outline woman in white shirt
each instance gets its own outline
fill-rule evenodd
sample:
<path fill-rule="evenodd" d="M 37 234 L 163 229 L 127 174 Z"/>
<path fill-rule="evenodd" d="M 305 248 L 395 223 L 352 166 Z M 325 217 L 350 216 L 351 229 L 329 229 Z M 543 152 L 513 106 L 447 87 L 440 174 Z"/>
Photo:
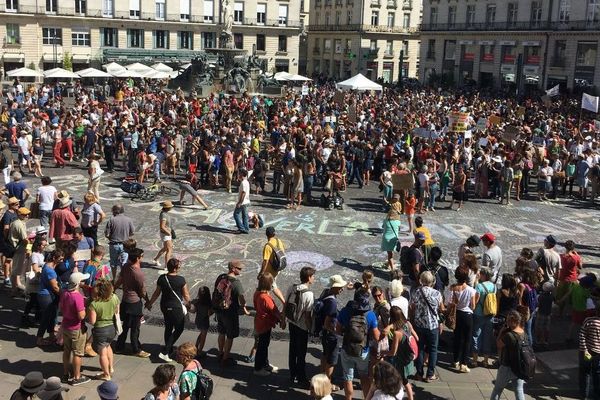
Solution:
<path fill-rule="evenodd" d="M 390 283 L 389 294 L 390 306 L 395 306 L 399 307 L 402 311 L 406 319 L 408 319 L 408 309 L 409 303 L 407 298 L 403 296 L 404 288 L 401 280 L 395 279 Z"/>
<path fill-rule="evenodd" d="M 401 377 L 399 373 L 393 365 L 385 361 L 381 361 L 375 365 L 373 373 L 373 382 L 367 395 L 365 400 L 403 400 L 404 394 Z"/>
<path fill-rule="evenodd" d="M 454 361 L 454 367 L 457 371 L 465 373 L 470 372 L 467 363 L 470 352 L 472 338 L 473 322 L 473 313 L 476 303 L 476 290 L 468 285 L 469 275 L 469 269 L 461 265 L 455 272 L 455 276 L 457 283 L 449 287 L 445 297 L 447 305 L 451 303 L 456 304 L 456 325 L 454 331 L 453 345 Z"/>

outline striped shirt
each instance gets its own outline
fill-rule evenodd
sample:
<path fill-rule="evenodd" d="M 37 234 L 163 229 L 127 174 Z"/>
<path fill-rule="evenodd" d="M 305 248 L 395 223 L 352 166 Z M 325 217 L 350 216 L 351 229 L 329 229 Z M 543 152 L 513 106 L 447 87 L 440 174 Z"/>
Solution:
<path fill-rule="evenodd" d="M 600 317 L 588 317 L 584 322 L 581 328 L 579 336 L 579 350 L 583 352 L 587 351 L 593 355 L 600 355 Z"/>

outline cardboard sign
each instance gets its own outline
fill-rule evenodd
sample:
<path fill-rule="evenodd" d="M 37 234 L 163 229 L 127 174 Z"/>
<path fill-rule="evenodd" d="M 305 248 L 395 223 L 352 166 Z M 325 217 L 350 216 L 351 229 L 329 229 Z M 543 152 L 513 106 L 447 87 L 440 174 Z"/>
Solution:
<path fill-rule="evenodd" d="M 484 137 L 485 138 L 480 138 L 478 144 L 481 147 L 486 147 L 488 144 L 488 139 Z"/>
<path fill-rule="evenodd" d="M 392 180 L 393 188 L 394 192 L 401 190 L 414 190 L 414 175 L 410 173 L 404 174 L 392 174 Z"/>
<path fill-rule="evenodd" d="M 468 131 L 465 131 L 464 135 L 464 139 L 468 139 L 472 138 L 472 131 L 470 130 L 466 130 Z"/>
<path fill-rule="evenodd" d="M 449 117 L 449 131 L 452 132 L 461 133 L 467 130 L 467 125 L 469 116 L 469 112 L 453 112 Z"/>
<path fill-rule="evenodd" d="M 502 136 L 502 141 L 509 143 L 513 141 L 513 140 L 517 140 L 518 136 L 519 136 L 520 132 L 519 128 L 511 125 L 505 127 L 504 132 Z"/>
<path fill-rule="evenodd" d="M 488 119 L 483 117 L 478 119 L 476 127 L 479 131 L 483 132 L 486 130 L 488 122 Z"/>
<path fill-rule="evenodd" d="M 309 95 L 309 89 L 308 85 L 303 85 L 302 88 L 302 93 L 301 91 L 302 96 L 306 96 Z"/>
<path fill-rule="evenodd" d="M 499 125 L 502 121 L 502 118 L 496 115 L 493 115 L 488 118 L 490 127 L 491 126 L 495 126 Z"/>
<path fill-rule="evenodd" d="M 522 119 L 524 118 L 525 112 L 525 107 L 521 106 L 517 108 L 516 115 Z"/>
<path fill-rule="evenodd" d="M 87 261 L 91 259 L 91 249 L 88 249 L 84 250 L 77 250 L 73 255 L 73 259 L 76 261 Z"/>

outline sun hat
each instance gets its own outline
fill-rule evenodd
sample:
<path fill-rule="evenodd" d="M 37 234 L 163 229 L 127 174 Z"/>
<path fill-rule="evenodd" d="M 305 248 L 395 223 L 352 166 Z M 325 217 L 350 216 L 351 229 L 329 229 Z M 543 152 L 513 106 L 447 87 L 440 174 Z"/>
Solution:
<path fill-rule="evenodd" d="M 70 196 L 68 196 L 60 198 L 59 204 L 59 208 L 65 208 L 71 205 L 72 203 L 72 202 L 69 197 Z"/>
<path fill-rule="evenodd" d="M 169 200 L 167 200 L 163 202 L 162 201 L 161 205 L 163 209 L 169 209 L 174 207 L 173 203 Z"/>
<path fill-rule="evenodd" d="M 17 211 L 18 214 L 21 215 L 28 215 L 32 212 L 26 207 L 20 207 Z"/>
<path fill-rule="evenodd" d="M 100 384 L 97 388 L 97 393 L 101 399 L 110 400 L 118 400 L 118 385 L 113 381 L 107 381 Z"/>
<path fill-rule="evenodd" d="M 59 393 L 69 391 L 69 388 L 61 384 L 61 381 L 59 377 L 54 376 L 47 379 L 45 387 L 37 393 L 37 397 L 41 400 L 49 400 L 55 398 Z"/>
<path fill-rule="evenodd" d="M 8 199 L 8 205 L 12 205 L 21 203 L 20 202 L 18 198 L 17 200 L 17 198 L 13 196 Z"/>
<path fill-rule="evenodd" d="M 337 274 L 332 276 L 329 279 L 329 287 L 332 288 L 336 288 L 345 287 L 348 283 L 343 279 L 341 275 Z"/>
<path fill-rule="evenodd" d="M 38 371 L 31 371 L 25 375 L 24 379 L 20 382 L 20 389 L 28 393 L 36 393 L 45 387 L 46 383 L 45 379 L 43 377 L 42 373 Z"/>

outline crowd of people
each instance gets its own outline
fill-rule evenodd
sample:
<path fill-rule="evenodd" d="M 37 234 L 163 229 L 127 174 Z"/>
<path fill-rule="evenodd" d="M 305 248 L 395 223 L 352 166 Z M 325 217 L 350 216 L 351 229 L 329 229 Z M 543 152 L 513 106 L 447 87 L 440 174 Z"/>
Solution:
<path fill-rule="evenodd" d="M 511 382 L 518 399 L 523 399 L 524 382 L 530 378 L 522 369 L 519 354 L 548 345 L 550 321 L 567 310 L 572 315 L 567 340 L 580 336 L 582 394 L 599 395 L 600 386 L 594 378 L 600 356 L 599 325 L 595 316 L 596 275 L 579 273 L 584 265 L 573 241 L 563 239 L 565 253 L 557 252 L 558 238 L 549 234 L 538 251 L 523 248 L 513 267 L 505 260 L 494 233 L 468 237 L 458 249 L 457 268 L 453 272 L 440 263 L 443 253 L 424 223 L 424 215 L 442 204 L 460 211 L 472 196 L 505 204 L 525 198 L 548 201 L 567 196 L 592 208 L 600 189 L 600 153 L 594 121 L 584 116 L 568 96 L 546 103 L 533 99 L 518 100 L 475 92 L 445 92 L 433 89 L 387 90 L 380 94 L 335 91 L 331 85 L 314 85 L 305 96 L 291 90 L 280 98 L 211 96 L 203 99 L 177 92 L 144 92 L 129 82 L 114 81 L 110 98 L 97 98 L 80 88 L 72 106 L 50 89 L 13 90 L 7 94 L 0 115 L 0 165 L 5 181 L 1 243 L 5 284 L 13 296 L 26 296 L 22 325 L 37 326 L 37 346 L 63 346 L 62 384 L 79 385 L 91 380 L 81 372 L 83 356 L 98 356 L 106 399 L 116 398 L 113 352 L 124 353 L 129 336 L 131 355 L 149 358 L 139 341 L 144 308 L 150 310 L 159 299 L 164 321 L 164 346 L 157 356 L 167 364 L 158 367 L 153 377 L 155 387 L 145 398 L 189 398 L 207 382 L 201 365 L 212 313 L 217 319 L 219 364 L 224 368 L 236 367 L 231 345 L 240 334 L 240 317 L 253 311 L 255 346 L 248 358 L 257 376 L 265 377 L 279 371 L 267 356 L 272 333 L 277 326 L 289 330 L 289 383 L 311 389 L 313 398 L 324 399 L 343 387 L 346 399 L 353 398 L 353 378 L 359 378 L 366 399 L 414 399 L 411 381 L 424 384 L 439 379 L 436 370 L 440 334 L 451 329 L 454 371 L 468 374 L 473 367 L 499 367 L 491 399 L 496 400 Z M 272 226 L 267 227 L 257 287 L 250 302 L 239 278 L 244 260 L 232 260 L 213 284 L 190 294 L 177 252 L 175 229 L 168 213 L 175 206 L 169 199 L 161 203 L 159 234 L 163 246 L 152 261 L 165 269 L 151 294 L 141 266 L 144 253 L 135 240 L 135 224 L 120 203 L 112 205 L 110 218 L 104 214 L 101 179 L 118 171 L 137 184 L 174 177 L 179 184 L 181 203 L 186 192 L 207 208 L 197 189 L 238 191 L 234 214 L 238 234 L 262 225 L 261 217 L 249 210 L 252 195 L 284 195 L 289 210 L 338 202 L 350 185 L 379 184 L 384 219 L 381 249 L 388 254 L 389 287 L 373 285 L 373 271 L 365 269 L 362 282 L 349 283 L 340 275 L 329 276 L 327 289 L 316 297 L 311 290 L 317 271 L 304 267 L 295 285 L 280 288 L 276 276 L 285 266 L 285 245 Z M 53 187 L 44 157 L 47 148 L 52 148 L 51 165 L 87 168 L 88 186 L 81 208 L 69 192 Z M 309 378 L 305 362 L 309 337 L 319 336 L 322 346 L 320 374 Z M 16 398 L 57 386 L 54 378 L 36 376 L 26 376 Z M 193 313 L 199 334 L 196 343 L 175 344 L 184 330 L 187 313 Z M 414 242 L 402 248 L 398 237 L 403 214 Z M 343 290 L 353 290 L 352 300 L 340 308 L 336 299 Z M 34 211 L 41 225 L 28 232 L 27 220 Z M 27 183 L 29 174 L 42 180 L 35 193 Z M 177 384 L 173 360 L 185 367 Z M 341 365 L 342 381 L 334 383 L 334 367 Z M 320 187 L 323 194 L 319 203 L 312 190 Z M 104 224 L 104 239 L 97 235 Z"/>

